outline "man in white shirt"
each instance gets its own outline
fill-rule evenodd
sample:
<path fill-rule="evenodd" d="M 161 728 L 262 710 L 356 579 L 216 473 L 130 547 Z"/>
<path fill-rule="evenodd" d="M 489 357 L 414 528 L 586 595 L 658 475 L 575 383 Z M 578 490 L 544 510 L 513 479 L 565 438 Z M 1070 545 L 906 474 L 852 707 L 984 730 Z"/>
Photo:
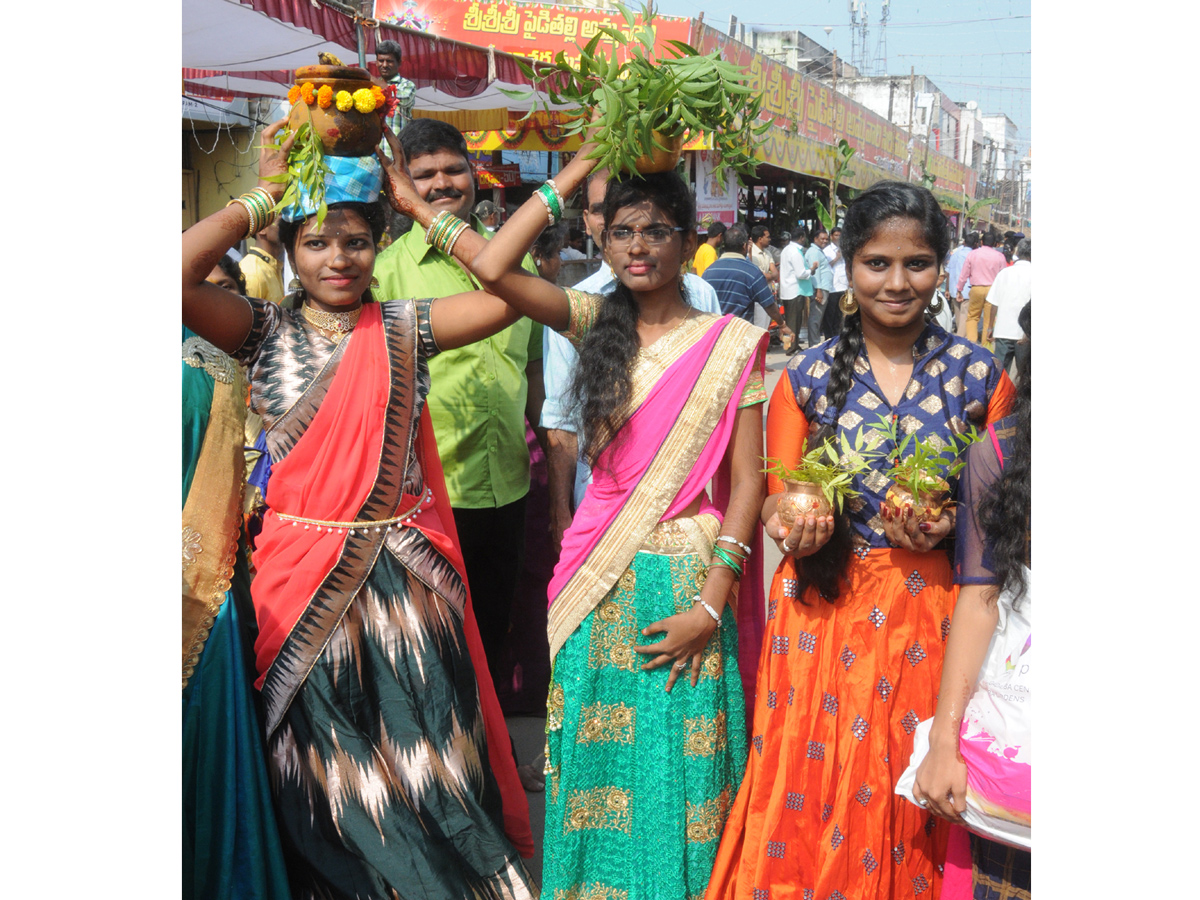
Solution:
<path fill-rule="evenodd" d="M 579 456 L 577 433 L 580 428 L 569 394 L 579 354 L 567 339 L 549 328 L 543 330 L 543 367 L 545 392 L 540 425 L 547 429 L 547 458 L 551 527 L 556 552 L 561 546 L 562 534 L 569 525 L 591 479 L 591 470 Z M 601 246 L 601 236 L 604 229 L 603 205 L 608 173 L 600 169 L 589 175 L 584 188 L 586 203 L 582 219 L 597 247 Z M 689 273 L 683 277 L 688 303 L 699 311 L 722 315 L 717 295 L 712 286 L 696 275 Z M 612 269 L 602 261 L 599 270 L 573 287 L 577 290 L 592 293 L 607 293 L 616 283 Z"/>
<path fill-rule="evenodd" d="M 800 241 L 801 230 L 797 230 L 794 237 L 781 251 L 779 296 L 784 309 L 785 322 L 794 335 L 791 346 L 787 351 L 790 356 L 800 349 L 805 300 L 812 295 L 812 275 L 816 268 L 815 264 L 810 267 L 804 257 L 804 249 Z"/>
<path fill-rule="evenodd" d="M 1006 371 L 1014 359 L 1016 344 L 1024 334 L 1018 323 L 1018 315 L 1023 306 L 1031 301 L 1031 239 L 1025 238 L 1018 242 L 1015 251 L 1016 260 L 1012 265 L 1001 270 L 996 276 L 986 300 L 987 304 L 995 307 L 992 328 L 985 336 L 985 342 L 994 339 L 995 345 L 994 354 Z"/>
<path fill-rule="evenodd" d="M 842 231 L 841 227 L 834 227 L 829 234 L 829 243 L 823 248 L 823 252 L 829 261 L 832 272 L 833 286 L 828 296 L 822 322 L 822 333 L 830 337 L 840 335 L 843 316 L 839 304 L 842 297 L 848 288 L 845 262 L 840 249 L 840 242 Z"/>

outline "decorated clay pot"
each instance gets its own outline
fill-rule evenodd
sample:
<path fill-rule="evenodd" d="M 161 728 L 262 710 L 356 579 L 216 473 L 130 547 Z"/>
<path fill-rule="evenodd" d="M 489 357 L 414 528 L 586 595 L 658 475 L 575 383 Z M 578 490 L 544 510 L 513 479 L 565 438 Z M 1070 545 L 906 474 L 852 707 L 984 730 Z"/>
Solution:
<path fill-rule="evenodd" d="M 819 517 L 832 515 L 832 507 L 826 498 L 821 486 L 810 482 L 797 482 L 784 480 L 785 493 L 780 496 L 777 505 L 777 513 L 781 523 L 791 530 L 800 517 L 814 516 Z"/>
<path fill-rule="evenodd" d="M 668 137 L 657 131 L 652 131 L 654 141 L 666 148 L 665 150 L 653 147 L 651 153 L 639 157 L 634 164 L 635 169 L 642 174 L 648 174 L 665 172 L 673 170 L 681 158 L 684 138 L 682 134 L 672 137 Z"/>
<path fill-rule="evenodd" d="M 306 103 L 303 98 L 294 101 L 289 117 L 289 126 L 293 131 L 309 120 L 322 143 L 326 155 L 346 157 L 372 155 L 382 137 L 382 109 L 364 114 L 353 107 L 346 111 L 339 110 L 335 101 L 326 108 L 321 108 L 318 102 Z M 311 83 L 315 94 L 322 86 L 330 86 L 335 98 L 340 90 L 352 94 L 361 89 L 371 90 L 372 82 L 369 74 L 364 68 L 324 65 L 300 67 L 295 72 L 296 87 Z"/>
<path fill-rule="evenodd" d="M 942 480 L 938 489 L 921 491 L 919 502 L 914 502 L 912 494 L 907 489 L 894 484 L 889 487 L 885 496 L 885 503 L 894 515 L 900 515 L 906 506 L 911 505 L 918 522 L 936 520 L 950 504 L 949 484 Z"/>

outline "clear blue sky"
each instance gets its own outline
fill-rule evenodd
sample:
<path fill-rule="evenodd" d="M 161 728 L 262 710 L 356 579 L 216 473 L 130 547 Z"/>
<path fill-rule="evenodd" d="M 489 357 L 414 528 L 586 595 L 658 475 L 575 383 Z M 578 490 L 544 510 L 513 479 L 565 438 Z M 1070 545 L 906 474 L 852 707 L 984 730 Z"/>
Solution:
<path fill-rule="evenodd" d="M 912 65 L 958 103 L 976 99 L 985 114 L 1006 113 L 1018 128 L 1018 152 L 1023 156 L 1031 140 L 1031 1 L 1023 0 L 892 0 L 886 34 L 887 74 L 908 75 Z M 655 0 L 659 14 L 694 17 L 703 11 L 706 24 L 725 31 L 732 13 L 749 29 L 753 25 L 762 30 L 800 30 L 850 62 L 852 46 L 848 0 L 813 0 L 780 4 L 751 0 Z M 868 44 L 873 59 L 879 37 L 882 0 L 864 0 L 869 16 Z M 824 34 L 825 25 L 833 28 L 831 35 Z"/>

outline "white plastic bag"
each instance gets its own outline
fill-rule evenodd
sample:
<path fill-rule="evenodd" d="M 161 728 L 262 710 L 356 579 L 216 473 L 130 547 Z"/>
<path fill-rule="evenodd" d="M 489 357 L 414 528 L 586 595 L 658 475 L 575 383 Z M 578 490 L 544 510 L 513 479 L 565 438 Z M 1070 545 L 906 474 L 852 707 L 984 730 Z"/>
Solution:
<path fill-rule="evenodd" d="M 964 823 L 970 831 L 1001 843 L 1026 850 L 1030 850 L 1031 800 L 1031 661 L 1032 573 L 1025 569 L 1027 589 L 1017 609 L 1013 609 L 1011 593 L 1005 592 L 998 597 L 999 620 L 982 666 L 976 690 L 966 708 L 960 733 L 960 751 L 968 768 L 968 782 Z M 894 792 L 916 803 L 913 790 L 917 769 L 929 750 L 928 736 L 932 722 L 932 718 L 919 724 L 914 735 L 914 747 L 909 766 L 899 780 Z"/>

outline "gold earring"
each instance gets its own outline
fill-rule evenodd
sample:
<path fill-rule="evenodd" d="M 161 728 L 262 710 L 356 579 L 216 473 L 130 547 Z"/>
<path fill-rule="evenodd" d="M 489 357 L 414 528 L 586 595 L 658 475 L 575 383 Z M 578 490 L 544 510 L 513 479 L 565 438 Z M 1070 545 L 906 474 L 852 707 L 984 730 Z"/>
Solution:
<path fill-rule="evenodd" d="M 372 289 L 377 289 L 380 287 L 380 283 L 376 276 L 372 276 L 369 283 L 369 287 Z"/>
<path fill-rule="evenodd" d="M 847 316 L 855 314 L 860 310 L 856 299 L 851 288 L 846 290 L 839 302 L 839 307 L 843 314 Z"/>
<path fill-rule="evenodd" d="M 289 282 L 287 289 L 287 293 L 293 293 L 302 290 L 302 285 L 298 277 L 294 277 Z"/>

